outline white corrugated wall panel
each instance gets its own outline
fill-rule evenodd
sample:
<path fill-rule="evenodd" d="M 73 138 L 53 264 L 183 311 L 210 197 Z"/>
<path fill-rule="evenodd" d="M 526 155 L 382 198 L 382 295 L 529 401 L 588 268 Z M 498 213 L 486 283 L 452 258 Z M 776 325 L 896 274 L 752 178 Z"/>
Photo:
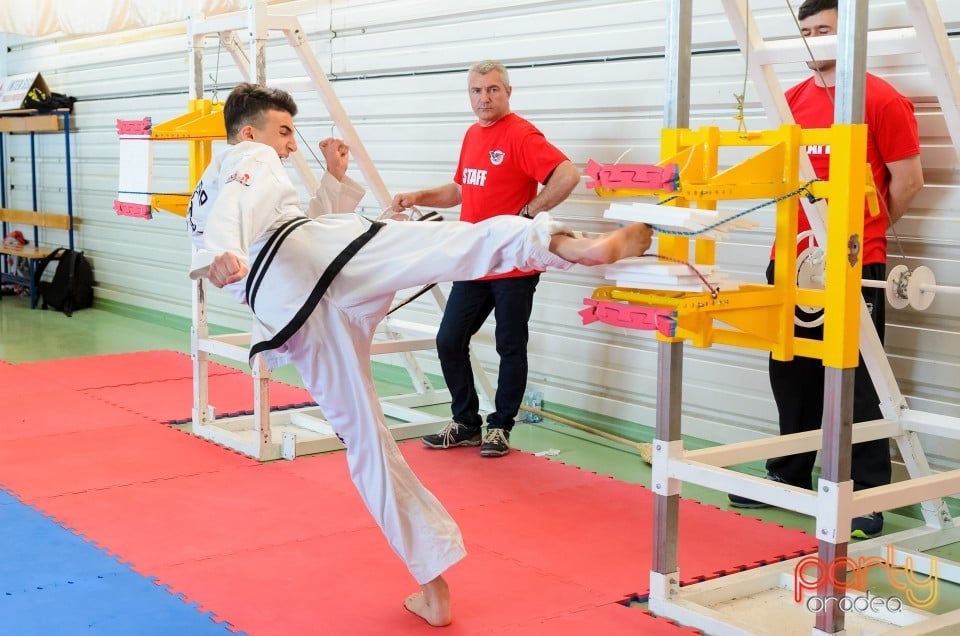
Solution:
<path fill-rule="evenodd" d="M 659 0 L 454 0 L 347 0 L 298 4 L 318 7 L 299 14 L 306 34 L 391 193 L 437 185 L 451 180 L 463 131 L 473 120 L 465 89 L 465 69 L 480 58 L 500 58 L 511 67 L 513 110 L 531 119 L 582 168 L 588 160 L 646 163 L 657 161 L 664 96 L 665 1 Z M 117 217 L 112 212 L 118 161 L 115 120 L 151 116 L 159 122 L 183 111 L 189 82 L 185 31 L 171 27 L 151 31 L 161 37 L 8 40 L 7 73 L 41 70 L 53 90 L 77 96 L 74 154 L 75 201 L 81 224 L 77 243 L 94 259 L 99 296 L 186 317 L 190 309 L 184 272 L 189 254 L 182 218 L 163 214 L 149 222 Z M 604 281 L 595 271 L 579 268 L 543 275 L 532 320 L 530 381 L 544 390 L 547 400 L 650 425 L 655 421 L 656 342 L 651 334 L 595 324 L 584 328 L 577 313 L 583 298 Z M 929 265 L 944 285 L 960 285 L 960 181 L 957 157 L 936 104 L 932 82 L 918 54 L 871 58 L 870 69 L 888 79 L 917 102 L 927 186 L 897 228 L 899 242 L 890 242 L 890 264 Z M 766 355 L 722 346 L 704 350 L 688 346 L 685 351 L 684 431 L 716 440 L 737 440 L 775 432 L 774 407 L 766 378 Z M 928 311 L 888 310 L 887 351 L 904 392 L 915 408 L 960 417 L 960 297 L 941 294 Z M 735 127 L 735 95 L 743 88 L 744 64 L 719 1 L 694 2 L 691 126 Z M 764 210 L 753 215 L 760 229 L 737 233 L 717 247 L 720 264 L 739 280 L 761 281 L 772 237 L 773 214 Z M 603 230 L 613 226 L 601 218 L 606 204 L 581 185 L 555 213 L 581 230 Z M 62 151 L 55 136 L 41 137 L 41 200 L 55 208 L 63 204 Z M 295 94 L 300 105 L 299 128 L 310 147 L 335 130 L 317 94 Z M 173 142 L 157 150 L 154 178 L 166 187 L 186 189 L 186 149 Z M 782 0 L 751 1 L 759 29 L 766 37 L 787 37 L 797 30 Z M 212 39 L 205 48 L 205 76 L 216 75 L 222 96 L 241 75 Z M 268 48 L 268 78 L 306 75 L 284 40 L 271 38 Z M 14 197 L 21 204 L 29 185 L 25 136 L 7 145 Z M 870 2 L 871 28 L 902 26 L 907 18 L 900 0 Z M 212 294 L 217 321 L 242 328 L 247 314 L 219 291 Z M 402 318 L 435 325 L 440 313 L 427 297 L 405 309 Z M 750 130 L 769 125 L 748 82 L 745 113 Z M 478 335 L 476 352 L 489 369 L 495 368 L 491 323 Z M 807 69 L 800 63 L 779 68 L 783 88 L 807 76 Z M 960 29 L 960 4 L 938 2 L 949 30 Z M 934 451 L 935 465 L 949 465 L 959 449 L 950 444 Z M 362 211 L 379 214 L 379 203 L 368 194 Z M 418 355 L 427 370 L 439 371 L 431 353 Z M 956 55 L 960 50 L 960 38 L 950 38 Z M 731 210 L 755 202 L 728 202 Z"/>

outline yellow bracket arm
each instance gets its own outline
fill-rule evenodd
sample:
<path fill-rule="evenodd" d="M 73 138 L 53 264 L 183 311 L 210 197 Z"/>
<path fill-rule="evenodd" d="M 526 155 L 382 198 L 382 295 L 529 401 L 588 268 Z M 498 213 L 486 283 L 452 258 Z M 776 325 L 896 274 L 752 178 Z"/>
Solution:
<path fill-rule="evenodd" d="M 197 183 L 212 158 L 212 141 L 226 139 L 226 133 L 222 110 L 223 104 L 204 99 L 190 100 L 188 112 L 165 122 L 152 126 L 151 139 L 158 141 L 185 141 L 189 143 L 189 156 L 188 177 L 191 188 Z M 191 192 L 151 194 L 151 207 L 164 210 L 185 217 Z"/>

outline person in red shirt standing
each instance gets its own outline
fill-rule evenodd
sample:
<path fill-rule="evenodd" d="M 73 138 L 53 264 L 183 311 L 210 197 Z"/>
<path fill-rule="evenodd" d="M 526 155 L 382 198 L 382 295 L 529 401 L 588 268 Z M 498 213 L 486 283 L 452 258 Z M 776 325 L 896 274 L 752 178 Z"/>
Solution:
<path fill-rule="evenodd" d="M 437 348 L 443 374 L 452 398 L 452 421 L 437 433 L 421 438 L 428 448 L 443 449 L 459 446 L 479 446 L 482 457 L 499 457 L 509 453 L 509 436 L 524 395 L 528 368 L 527 356 L 528 324 L 539 273 L 515 271 L 474 281 L 454 281 L 437 335 Z M 528 121 L 511 112 L 509 101 L 512 91 L 507 70 L 500 62 L 488 60 L 472 65 L 468 75 L 468 90 L 472 107 L 478 119 L 466 132 L 453 182 L 432 189 L 398 194 L 392 202 L 395 212 L 414 206 L 445 208 L 461 205 L 460 220 L 475 223 L 497 215 L 519 215 L 532 217 L 563 202 L 579 182 L 580 174 L 574 164 Z M 469 354 L 469 343 L 493 310 L 496 321 L 495 339 L 500 361 L 494 411 L 487 416 L 487 435 L 481 436 L 482 423 Z"/>
<path fill-rule="evenodd" d="M 885 280 L 887 247 L 886 229 L 906 212 L 914 196 L 923 186 L 918 131 L 912 103 L 881 78 L 868 73 L 865 78 L 865 121 L 868 131 L 867 158 L 876 184 L 881 213 L 873 218 L 864 206 L 863 279 Z M 769 360 L 770 382 L 778 409 L 781 435 L 818 429 L 821 425 L 824 393 L 824 374 L 822 360 L 797 356 L 791 361 Z M 834 122 L 836 60 L 807 62 L 814 75 L 788 90 L 785 95 L 795 121 L 804 128 L 829 128 Z M 855 490 L 889 484 L 891 480 L 890 444 L 886 438 L 853 445 L 851 473 Z M 837 0 L 808 0 L 799 7 L 798 14 L 802 36 L 809 37 L 837 34 Z M 769 479 L 809 489 L 816 451 L 768 459 L 766 466 Z M 854 423 L 882 419 L 877 393 L 862 359 L 855 372 Z M 885 318 L 884 289 L 863 288 L 863 296 L 881 341 L 884 337 Z M 868 538 L 882 533 L 883 513 L 875 512 L 852 520 L 851 537 Z M 806 150 L 818 178 L 829 179 L 830 147 L 809 145 Z M 794 334 L 799 337 L 822 339 L 822 326 L 808 327 L 797 324 Z M 729 494 L 731 506 L 745 508 L 767 507 L 765 503 Z M 798 235 L 811 227 L 801 207 L 798 225 Z M 775 265 L 772 251 L 766 279 L 772 284 Z M 813 321 L 798 308 L 798 315 L 805 323 Z"/>

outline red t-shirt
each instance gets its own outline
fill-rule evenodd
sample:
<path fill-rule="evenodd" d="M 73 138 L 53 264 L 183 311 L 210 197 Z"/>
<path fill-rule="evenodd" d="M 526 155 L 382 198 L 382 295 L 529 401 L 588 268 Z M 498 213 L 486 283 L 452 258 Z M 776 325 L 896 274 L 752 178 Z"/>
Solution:
<path fill-rule="evenodd" d="M 863 264 L 886 263 L 886 233 L 888 218 L 885 211 L 890 177 L 886 164 L 918 154 L 920 150 L 917 124 L 912 103 L 881 78 L 867 73 L 865 88 L 865 122 L 867 126 L 867 157 L 880 198 L 881 214 L 872 218 L 865 201 L 864 216 Z M 835 88 L 818 87 L 812 77 L 786 91 L 785 96 L 795 121 L 803 128 L 828 128 L 834 123 L 834 110 Z M 824 180 L 829 177 L 830 147 L 808 146 L 806 150 L 816 175 Z M 801 205 L 798 227 L 798 233 L 811 229 Z"/>
<path fill-rule="evenodd" d="M 474 223 L 499 215 L 515 215 L 537 194 L 538 186 L 546 181 L 555 168 L 568 157 L 547 141 L 543 134 L 532 124 L 518 115 L 511 113 L 489 126 L 473 124 L 465 133 L 454 181 L 461 186 L 462 198 L 460 220 Z M 527 275 L 531 273 L 517 271 L 487 278 L 500 278 Z"/>

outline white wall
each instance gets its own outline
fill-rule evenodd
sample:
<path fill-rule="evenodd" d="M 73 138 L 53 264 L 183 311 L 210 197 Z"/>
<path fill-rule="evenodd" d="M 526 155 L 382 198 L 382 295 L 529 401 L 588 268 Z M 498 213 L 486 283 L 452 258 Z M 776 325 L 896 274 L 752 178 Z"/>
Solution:
<path fill-rule="evenodd" d="M 661 0 L 447 0 L 353 0 L 326 2 L 300 16 L 311 47 L 324 66 L 391 193 L 450 181 L 463 131 L 472 120 L 465 89 L 465 68 L 481 58 L 498 58 L 511 68 L 514 110 L 534 122 L 581 167 L 588 161 L 657 162 L 664 93 L 665 2 Z M 186 317 L 190 306 L 185 269 L 190 256 L 182 218 L 162 213 L 147 223 L 113 214 L 117 169 L 116 119 L 151 117 L 160 122 L 184 111 L 189 83 L 185 35 L 149 37 L 166 29 L 125 37 L 25 41 L 12 38 L 6 60 L 9 74 L 39 69 L 52 89 L 76 96 L 75 199 L 82 224 L 77 241 L 95 263 L 98 296 Z M 545 399 L 652 426 L 656 377 L 656 344 L 652 334 L 600 325 L 581 326 L 577 310 L 602 279 L 586 268 L 543 276 L 532 321 L 530 381 L 544 389 Z M 931 79 L 916 54 L 871 60 L 869 66 L 916 101 L 927 184 L 912 210 L 896 227 L 902 249 L 891 242 L 889 266 L 928 264 L 943 285 L 960 285 L 960 222 L 955 211 L 960 197 L 957 161 L 935 99 Z M 685 432 L 716 440 L 738 440 L 776 432 L 775 411 L 766 379 L 765 354 L 720 346 L 706 350 L 686 347 L 684 386 Z M 940 295 L 928 311 L 888 310 L 887 352 L 912 407 L 960 417 L 960 297 Z M 734 96 L 743 84 L 744 65 L 719 1 L 698 0 L 695 10 L 691 124 L 734 128 Z M 773 216 L 769 212 L 753 214 L 761 229 L 736 235 L 718 248 L 719 264 L 737 278 L 760 282 L 772 239 Z M 62 142 L 50 137 L 39 140 L 43 157 L 41 206 L 56 210 L 63 207 Z M 600 218 L 606 203 L 582 186 L 555 213 L 579 229 L 599 230 L 611 227 Z M 317 96 L 297 93 L 301 108 L 299 127 L 310 146 L 335 130 Z M 173 189 L 187 190 L 184 146 L 173 143 L 157 151 L 155 179 Z M 769 37 L 795 33 L 794 23 L 781 0 L 751 2 L 762 32 Z M 240 76 L 229 58 L 212 40 L 206 51 L 206 74 L 217 74 L 221 100 Z M 304 75 L 286 42 L 270 40 L 268 79 Z M 871 27 L 904 25 L 907 16 L 900 0 L 871 1 Z M 25 138 L 9 143 L 14 198 L 26 195 Z M 245 329 L 246 314 L 216 293 L 217 321 Z M 436 325 L 439 315 L 432 301 L 422 300 L 404 310 L 404 318 Z M 768 124 L 751 88 L 747 88 L 747 127 L 760 130 Z M 481 334 L 477 351 L 489 368 L 496 363 L 489 324 Z M 938 2 L 950 29 L 960 28 L 960 5 L 944 0 Z M 780 69 L 785 87 L 806 76 L 803 64 Z M 932 450 L 936 465 L 949 465 L 959 449 L 949 446 Z M 364 213 L 375 216 L 381 210 L 372 196 L 366 199 Z M 425 368 L 439 371 L 432 354 L 421 355 Z"/>

